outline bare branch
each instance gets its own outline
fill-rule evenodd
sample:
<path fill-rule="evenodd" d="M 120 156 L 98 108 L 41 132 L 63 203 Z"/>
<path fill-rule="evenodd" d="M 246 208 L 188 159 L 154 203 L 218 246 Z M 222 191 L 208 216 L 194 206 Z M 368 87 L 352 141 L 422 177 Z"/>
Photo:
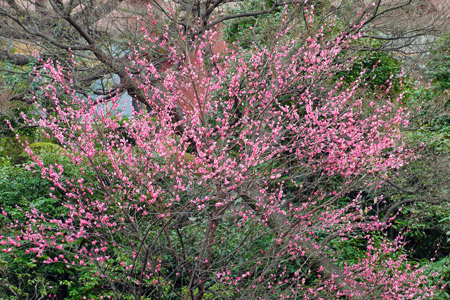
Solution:
<path fill-rule="evenodd" d="M 432 204 L 441 204 L 449 200 L 441 199 L 435 199 L 417 198 L 414 198 L 410 199 L 405 199 L 397 202 L 390 206 L 389 208 L 382 219 L 382 222 L 386 222 L 388 221 L 395 210 L 404 205 L 410 203 L 418 203 L 420 202 Z"/>

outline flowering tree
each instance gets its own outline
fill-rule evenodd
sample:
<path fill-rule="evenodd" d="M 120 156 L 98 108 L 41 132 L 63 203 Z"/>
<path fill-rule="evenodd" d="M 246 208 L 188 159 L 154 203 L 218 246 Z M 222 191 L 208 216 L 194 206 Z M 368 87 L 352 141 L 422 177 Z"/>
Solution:
<path fill-rule="evenodd" d="M 99 284 L 96 293 L 85 298 L 146 299 L 334 299 L 346 297 L 354 299 L 406 299 L 431 297 L 433 292 L 420 270 L 407 263 L 399 240 L 391 241 L 383 238 L 382 230 L 388 225 L 378 220 L 357 191 L 362 184 L 377 187 L 379 181 L 413 157 L 402 141 L 401 130 L 407 123 L 407 113 L 402 105 L 401 96 L 390 99 L 390 82 L 376 91 L 366 92 L 363 77 L 348 85 L 332 76 L 345 68 L 346 63 L 339 63 L 343 51 L 361 36 L 353 29 L 332 38 L 333 22 L 316 27 L 312 6 L 304 5 L 305 24 L 311 36 L 299 41 L 286 16 L 274 46 L 244 50 L 232 46 L 227 52 L 219 53 L 213 49 L 219 32 L 216 28 L 193 35 L 193 53 L 180 52 L 187 36 L 180 30 L 179 43 L 172 43 L 155 35 L 150 24 L 142 26 L 147 41 L 135 48 L 129 73 L 149 109 L 133 113 L 132 119 L 121 116 L 118 96 L 106 104 L 74 92 L 73 80 L 51 59 L 44 64 L 44 72 L 54 80 L 42 86 L 42 93 L 55 104 L 51 110 L 42 109 L 39 125 L 60 147 L 60 153 L 79 169 L 79 177 L 68 176 L 60 163 L 45 164 L 41 157 L 26 144 L 27 152 L 35 162 L 27 168 L 40 171 L 64 197 L 60 200 L 65 212 L 59 216 L 44 215 L 36 209 L 27 212 L 28 220 L 23 223 L 11 222 L 11 233 L 0 236 L 3 251 L 12 255 L 21 249 L 43 264 L 62 264 L 68 269 L 85 269 Z M 356 238 L 365 241 L 363 257 L 346 260 L 335 245 Z M 148 54 L 163 48 L 171 59 L 164 67 L 156 68 Z"/>

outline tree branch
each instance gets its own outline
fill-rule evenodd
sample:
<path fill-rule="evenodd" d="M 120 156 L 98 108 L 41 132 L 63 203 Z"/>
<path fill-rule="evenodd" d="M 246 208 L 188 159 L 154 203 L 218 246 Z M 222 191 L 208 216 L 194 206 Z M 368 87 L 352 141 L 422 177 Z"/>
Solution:
<path fill-rule="evenodd" d="M 291 237 L 287 242 L 291 241 L 297 243 L 305 253 L 304 257 L 307 257 L 306 263 L 310 269 L 322 275 L 326 279 L 333 279 L 337 285 L 346 290 L 352 291 L 357 295 L 364 293 L 359 287 L 349 285 L 343 270 L 326 257 L 320 254 L 320 247 L 316 247 L 311 241 L 298 239 Z M 268 226 L 274 231 L 278 233 L 286 229 L 289 223 L 290 223 L 286 216 L 280 213 L 272 213 L 268 218 Z M 241 196 L 254 211 L 257 214 L 261 216 L 262 212 L 258 208 L 256 200 L 248 195 L 244 194 Z M 353 299 L 363 299 L 358 296 Z M 293 229 L 291 227 L 287 230 Z"/>
<path fill-rule="evenodd" d="M 386 222 L 390 220 L 389 219 L 391 215 L 396 209 L 405 204 L 412 202 L 423 202 L 433 204 L 439 204 L 446 201 L 445 199 L 428 199 L 418 198 L 415 198 L 411 199 L 405 199 L 397 202 L 392 205 L 386 212 L 383 218 L 382 217 L 382 222 Z"/>

